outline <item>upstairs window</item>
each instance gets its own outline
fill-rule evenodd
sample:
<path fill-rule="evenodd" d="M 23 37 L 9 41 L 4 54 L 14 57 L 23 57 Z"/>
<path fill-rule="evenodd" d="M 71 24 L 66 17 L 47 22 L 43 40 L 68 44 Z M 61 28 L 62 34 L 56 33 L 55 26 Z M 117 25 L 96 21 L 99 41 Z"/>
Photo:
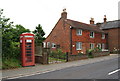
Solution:
<path fill-rule="evenodd" d="M 54 43 L 52 43 L 52 48 L 56 48 L 56 44 Z"/>
<path fill-rule="evenodd" d="M 77 36 L 78 35 L 82 35 L 82 30 L 80 29 L 76 29 Z"/>
<path fill-rule="evenodd" d="M 106 34 L 102 33 L 102 39 L 105 39 L 105 35 Z"/>
<path fill-rule="evenodd" d="M 90 38 L 94 38 L 94 32 L 90 32 Z"/>
<path fill-rule="evenodd" d="M 94 43 L 90 43 L 90 49 L 94 49 Z"/>
<path fill-rule="evenodd" d="M 81 50 L 82 48 L 82 42 L 76 42 L 76 50 Z"/>

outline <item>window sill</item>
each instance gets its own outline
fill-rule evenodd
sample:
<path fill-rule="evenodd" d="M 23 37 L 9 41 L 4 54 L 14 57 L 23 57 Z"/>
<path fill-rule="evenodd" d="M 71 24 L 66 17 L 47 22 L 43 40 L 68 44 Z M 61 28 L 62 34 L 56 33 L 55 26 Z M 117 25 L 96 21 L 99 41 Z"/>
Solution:
<path fill-rule="evenodd" d="M 106 38 L 101 38 L 104 39 Z"/>
<path fill-rule="evenodd" d="M 83 36 L 81 35 L 76 35 L 79 36 Z"/>
<path fill-rule="evenodd" d="M 93 38 L 95 37 L 91 37 L 89 38 Z"/>
<path fill-rule="evenodd" d="M 57 47 L 52 47 L 54 49 Z"/>
<path fill-rule="evenodd" d="M 83 50 L 81 49 L 75 49 L 78 51 Z"/>

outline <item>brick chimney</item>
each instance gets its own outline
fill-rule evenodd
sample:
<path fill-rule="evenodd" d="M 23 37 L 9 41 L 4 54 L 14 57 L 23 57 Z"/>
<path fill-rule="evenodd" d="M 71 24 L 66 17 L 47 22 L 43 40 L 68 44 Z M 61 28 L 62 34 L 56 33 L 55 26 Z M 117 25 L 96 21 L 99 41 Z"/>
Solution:
<path fill-rule="evenodd" d="M 94 24 L 94 18 L 91 18 L 90 23 L 90 24 Z"/>
<path fill-rule="evenodd" d="M 63 12 L 61 14 L 61 18 L 67 19 L 67 14 L 66 9 L 63 9 Z"/>
<path fill-rule="evenodd" d="M 104 15 L 104 23 L 108 22 L 107 21 L 106 15 Z"/>

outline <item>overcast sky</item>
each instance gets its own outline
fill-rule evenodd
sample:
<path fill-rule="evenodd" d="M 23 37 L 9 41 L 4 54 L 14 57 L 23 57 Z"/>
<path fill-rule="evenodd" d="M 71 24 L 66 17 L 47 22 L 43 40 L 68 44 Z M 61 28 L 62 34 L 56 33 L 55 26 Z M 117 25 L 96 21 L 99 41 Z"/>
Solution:
<path fill-rule="evenodd" d="M 37 25 L 40 24 L 42 25 L 43 29 L 44 30 L 46 34 L 45 36 L 47 36 L 55 25 L 60 17 L 61 17 L 61 13 L 64 7 L 66 10 L 68 14 L 68 19 L 70 19 L 86 23 L 89 23 L 90 18 L 93 17 L 95 21 L 95 23 L 99 22 L 103 22 L 103 18 L 105 14 L 106 16 L 108 21 L 117 20 L 118 18 L 118 3 L 120 0 L 0 0 L 0 8 L 4 9 L 4 14 L 7 18 L 11 18 L 11 21 L 14 21 L 15 24 L 20 24 L 24 26 L 26 28 L 31 29 L 29 30 L 34 30 Z"/>

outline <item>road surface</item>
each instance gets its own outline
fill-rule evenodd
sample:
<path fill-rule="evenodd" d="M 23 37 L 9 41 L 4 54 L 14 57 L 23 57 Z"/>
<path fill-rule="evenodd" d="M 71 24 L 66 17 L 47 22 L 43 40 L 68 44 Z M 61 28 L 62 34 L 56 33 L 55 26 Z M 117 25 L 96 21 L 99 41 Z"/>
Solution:
<path fill-rule="evenodd" d="M 120 73 L 120 69 L 118 67 L 118 58 L 116 58 L 112 59 L 103 61 L 90 64 L 88 64 L 80 66 L 76 66 L 63 69 L 50 72 L 41 74 L 39 74 L 31 76 L 24 77 L 18 78 L 16 79 L 116 79 L 120 78 L 118 76 L 119 71 Z"/>

